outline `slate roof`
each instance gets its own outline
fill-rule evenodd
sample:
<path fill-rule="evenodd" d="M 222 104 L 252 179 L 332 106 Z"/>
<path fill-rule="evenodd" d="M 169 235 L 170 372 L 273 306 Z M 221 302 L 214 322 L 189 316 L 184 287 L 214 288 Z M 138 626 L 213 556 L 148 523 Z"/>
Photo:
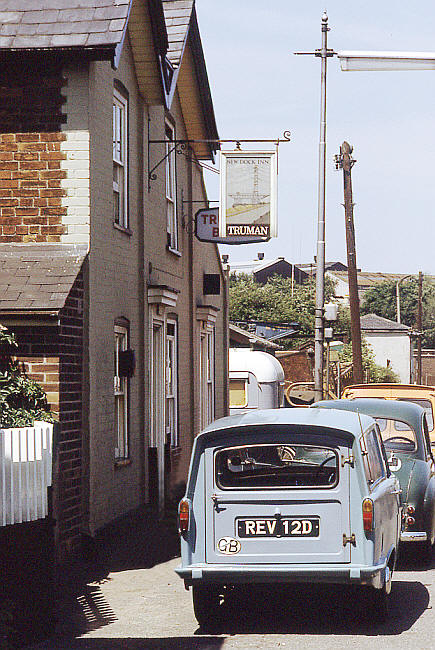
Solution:
<path fill-rule="evenodd" d="M 167 54 L 168 59 L 174 67 L 178 67 L 181 61 L 189 28 L 193 8 L 194 4 L 194 0 L 162 0 L 163 8 L 167 30 L 169 46 Z"/>
<path fill-rule="evenodd" d="M 280 345 L 275 343 L 255 334 L 244 329 L 238 326 L 233 323 L 229 323 L 230 339 L 233 338 L 232 345 L 236 342 L 244 342 L 248 345 L 258 345 L 264 349 L 277 350 L 281 348 Z"/>
<path fill-rule="evenodd" d="M 64 305 L 67 297 L 84 261 L 88 250 L 86 245 L 62 244 L 0 244 L 0 313 L 44 311 L 58 312 Z"/>
<path fill-rule="evenodd" d="M 0 0 L 0 49 L 44 49 L 48 48 L 95 47 L 115 46 L 121 43 L 129 14 L 130 0 Z"/>
<path fill-rule="evenodd" d="M 411 328 L 405 325 L 379 316 L 375 314 L 362 315 L 360 320 L 361 324 L 361 330 L 366 332 L 371 331 L 380 331 L 389 332 L 399 331 L 408 332 Z"/>

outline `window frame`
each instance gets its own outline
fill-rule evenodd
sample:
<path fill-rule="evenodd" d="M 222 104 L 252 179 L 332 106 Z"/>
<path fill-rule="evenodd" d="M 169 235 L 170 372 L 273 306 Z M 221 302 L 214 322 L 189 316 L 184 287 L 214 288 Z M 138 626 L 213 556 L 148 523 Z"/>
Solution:
<path fill-rule="evenodd" d="M 177 320 L 169 317 L 166 321 L 165 332 L 165 357 L 164 361 L 165 365 L 165 426 L 166 442 L 170 442 L 171 449 L 179 446 L 178 409 L 178 328 Z M 173 333 L 169 333 L 169 327 L 173 327 Z"/>
<path fill-rule="evenodd" d="M 378 483 L 388 477 L 388 471 L 386 462 L 382 452 L 380 431 L 377 425 L 367 430 L 360 439 L 360 445 L 363 456 L 363 461 L 367 482 L 371 491 L 373 490 Z M 368 440 L 369 436 L 373 436 L 376 458 L 373 457 L 373 446 L 370 446 Z M 377 460 L 381 473 L 376 474 L 374 463 Z"/>
<path fill-rule="evenodd" d="M 209 324 L 200 331 L 200 353 L 199 357 L 200 367 L 200 425 L 202 430 L 215 419 L 215 326 Z"/>
<path fill-rule="evenodd" d="M 128 199 L 128 96 L 115 87 L 113 93 L 112 113 L 113 179 L 113 222 L 116 227 L 125 230 L 129 230 Z M 118 173 L 122 173 L 122 181 L 115 180 L 115 169 Z M 118 114 L 119 116 L 119 156 L 118 153 Z M 118 204 L 118 212 L 115 210 Z M 114 198 L 117 194 L 118 199 Z"/>
<path fill-rule="evenodd" d="M 175 127 L 167 118 L 165 121 L 165 191 L 167 247 L 171 252 L 179 253 L 178 230 L 177 197 L 176 149 L 176 142 Z"/>
<path fill-rule="evenodd" d="M 130 459 L 129 438 L 129 378 L 119 376 L 118 367 L 118 352 L 128 350 L 129 340 L 129 327 L 127 322 L 116 321 L 114 327 L 114 421 L 116 433 L 115 462 L 124 461 Z M 120 404 L 122 404 L 122 416 L 123 426 L 121 432 L 120 421 Z"/>

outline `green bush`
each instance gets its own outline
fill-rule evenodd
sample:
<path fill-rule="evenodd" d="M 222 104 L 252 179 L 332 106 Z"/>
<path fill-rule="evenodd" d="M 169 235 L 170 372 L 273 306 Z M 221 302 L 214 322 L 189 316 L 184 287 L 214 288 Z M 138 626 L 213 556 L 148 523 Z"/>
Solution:
<path fill-rule="evenodd" d="M 27 376 L 22 365 L 12 357 L 13 351 L 18 347 L 13 335 L 5 328 L 0 326 L 0 428 L 32 426 L 35 420 L 42 420 L 54 423 L 54 418 L 50 411 L 45 392 L 37 382 Z"/>

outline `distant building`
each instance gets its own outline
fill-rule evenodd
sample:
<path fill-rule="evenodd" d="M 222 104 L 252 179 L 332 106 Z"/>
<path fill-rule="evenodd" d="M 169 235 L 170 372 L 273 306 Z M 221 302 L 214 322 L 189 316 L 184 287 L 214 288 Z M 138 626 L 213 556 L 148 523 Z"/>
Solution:
<path fill-rule="evenodd" d="M 287 278 L 293 278 L 296 284 L 300 284 L 316 275 L 316 263 L 293 264 L 285 259 L 285 257 L 280 257 L 270 260 L 265 260 L 260 252 L 256 260 L 240 262 L 230 262 L 230 267 L 231 273 L 252 275 L 257 282 L 264 284 L 274 275 L 278 275 Z M 334 271 L 346 271 L 347 267 L 342 262 L 327 262 L 324 269 Z"/>
<path fill-rule="evenodd" d="M 361 317 L 361 331 L 367 342 L 372 347 L 375 357 L 375 362 L 379 365 L 385 367 L 390 367 L 399 377 L 401 383 L 411 383 L 413 376 L 413 342 L 411 336 L 411 328 L 403 324 L 398 323 L 374 314 L 368 314 Z"/>
<path fill-rule="evenodd" d="M 391 281 L 396 282 L 410 274 L 367 272 L 358 271 L 357 281 L 360 304 L 363 301 L 365 293 L 370 289 L 385 282 Z M 329 269 L 326 274 L 336 283 L 335 290 L 335 296 L 340 302 L 349 303 L 349 296 L 348 275 L 347 271 L 335 270 Z"/>

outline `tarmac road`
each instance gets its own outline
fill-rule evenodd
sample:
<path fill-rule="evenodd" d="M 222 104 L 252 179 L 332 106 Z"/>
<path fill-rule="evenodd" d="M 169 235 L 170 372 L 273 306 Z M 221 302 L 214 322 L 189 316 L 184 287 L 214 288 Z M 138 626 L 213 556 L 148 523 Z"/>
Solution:
<path fill-rule="evenodd" d="M 339 650 L 343 648 L 429 650 L 435 647 L 435 618 L 432 607 L 435 596 L 435 560 L 428 569 L 421 566 L 410 553 L 395 571 L 391 597 L 390 618 L 385 624 L 373 622 L 364 615 L 364 601 L 357 590 L 327 586 L 316 588 L 306 586 L 284 592 L 269 588 L 242 594 L 235 600 L 219 634 L 202 633 L 194 618 L 191 603 L 191 596 L 173 570 L 180 561 L 177 557 L 148 568 L 135 568 L 112 572 L 102 581 L 90 583 L 71 601 L 64 603 L 55 635 L 50 640 L 31 647 L 40 650 L 110 650 L 115 649 L 142 650 L 201 650 L 304 649 Z"/>

